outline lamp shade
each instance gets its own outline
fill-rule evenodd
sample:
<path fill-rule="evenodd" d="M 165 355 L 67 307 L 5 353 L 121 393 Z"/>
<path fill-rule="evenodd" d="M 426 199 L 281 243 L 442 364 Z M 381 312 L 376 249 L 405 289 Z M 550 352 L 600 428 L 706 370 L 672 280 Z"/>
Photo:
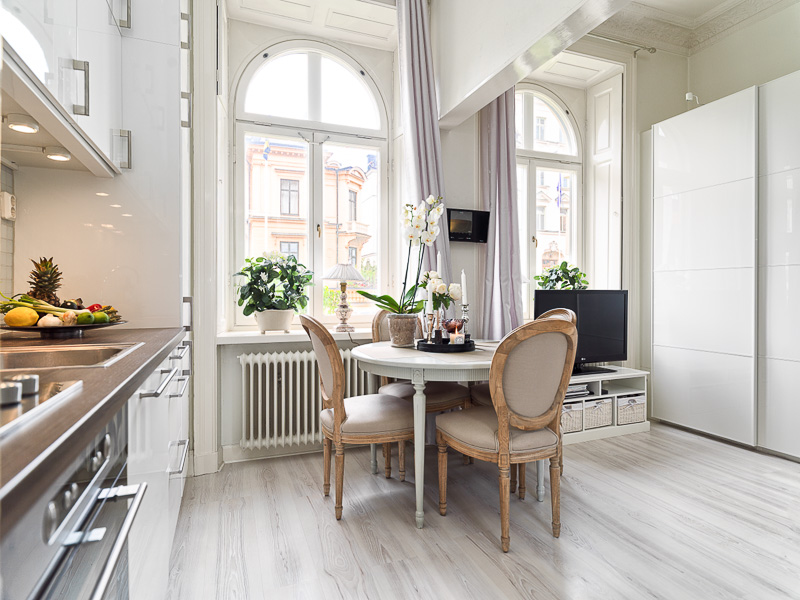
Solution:
<path fill-rule="evenodd" d="M 337 264 L 330 269 L 323 275 L 323 279 L 346 281 L 364 281 L 363 277 L 355 267 L 348 263 L 346 264 Z"/>

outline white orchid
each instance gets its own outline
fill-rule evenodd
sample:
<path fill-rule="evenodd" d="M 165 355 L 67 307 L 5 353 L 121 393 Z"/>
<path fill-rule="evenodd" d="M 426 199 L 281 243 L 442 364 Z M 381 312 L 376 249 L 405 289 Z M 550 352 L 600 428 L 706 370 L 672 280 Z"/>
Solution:
<path fill-rule="evenodd" d="M 411 222 L 410 227 L 420 232 L 426 229 L 426 222 L 423 218 L 415 217 Z"/>
<path fill-rule="evenodd" d="M 429 247 L 434 244 L 436 238 L 436 234 L 431 230 L 427 230 L 422 232 L 421 236 L 421 240 L 425 245 Z"/>
<path fill-rule="evenodd" d="M 427 204 L 431 205 L 435 203 L 437 200 L 437 198 L 432 195 L 429 195 L 426 199 Z"/>
<path fill-rule="evenodd" d="M 461 300 L 462 296 L 462 292 L 461 285 L 456 283 L 451 283 L 448 290 L 449 295 L 453 300 L 457 302 Z"/>

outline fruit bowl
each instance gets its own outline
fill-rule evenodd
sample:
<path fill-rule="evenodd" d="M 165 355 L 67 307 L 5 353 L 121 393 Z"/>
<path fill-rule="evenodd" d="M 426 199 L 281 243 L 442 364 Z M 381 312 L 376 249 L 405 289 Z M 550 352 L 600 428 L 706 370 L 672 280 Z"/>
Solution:
<path fill-rule="evenodd" d="M 62 339 L 83 337 L 84 331 L 94 329 L 124 324 L 128 322 L 123 320 L 115 322 L 75 325 L 66 325 L 51 327 L 25 326 L 11 326 L 4 324 L 0 324 L 0 329 L 12 331 L 32 332 L 36 332 L 40 333 L 42 339 Z"/>

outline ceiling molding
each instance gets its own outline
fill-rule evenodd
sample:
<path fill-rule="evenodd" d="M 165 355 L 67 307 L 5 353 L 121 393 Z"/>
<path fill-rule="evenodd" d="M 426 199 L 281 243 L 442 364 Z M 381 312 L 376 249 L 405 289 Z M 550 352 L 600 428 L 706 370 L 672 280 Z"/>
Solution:
<path fill-rule="evenodd" d="M 800 0 L 727 0 L 695 19 L 679 15 L 633 2 L 597 28 L 592 33 L 615 38 L 624 41 L 644 46 L 653 46 L 659 49 L 687 56 L 711 45 L 728 35 L 748 25 L 800 1 Z"/>

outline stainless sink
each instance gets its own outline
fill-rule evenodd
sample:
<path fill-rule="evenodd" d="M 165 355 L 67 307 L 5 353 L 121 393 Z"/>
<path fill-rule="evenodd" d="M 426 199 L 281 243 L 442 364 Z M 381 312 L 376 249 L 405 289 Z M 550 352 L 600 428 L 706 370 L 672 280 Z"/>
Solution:
<path fill-rule="evenodd" d="M 127 344 L 92 344 L 70 345 L 43 347 L 36 346 L 5 348 L 0 351 L 0 370 L 7 371 L 13 370 L 26 371 L 48 369 L 84 367 L 108 367 L 142 345 L 142 343 Z"/>

